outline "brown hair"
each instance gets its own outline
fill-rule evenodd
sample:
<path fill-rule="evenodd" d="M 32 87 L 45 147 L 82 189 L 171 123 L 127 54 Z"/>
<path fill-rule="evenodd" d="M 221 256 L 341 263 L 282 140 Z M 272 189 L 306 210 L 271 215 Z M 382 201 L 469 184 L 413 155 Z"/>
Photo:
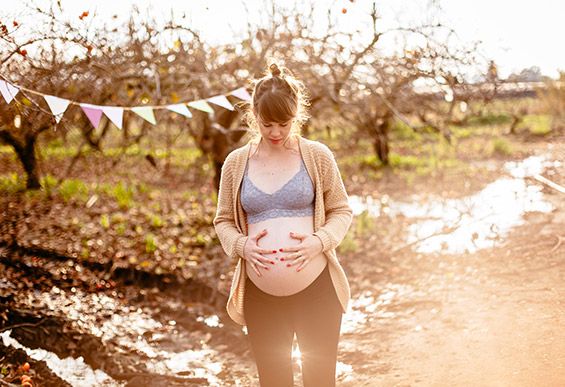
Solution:
<path fill-rule="evenodd" d="M 285 123 L 294 118 L 291 128 L 290 137 L 294 135 L 299 135 L 301 127 L 309 118 L 307 111 L 309 104 L 307 92 L 303 83 L 294 77 L 294 75 L 286 68 L 277 64 L 275 61 L 271 60 L 263 77 L 252 81 L 253 89 L 252 98 L 244 113 L 244 119 L 250 127 L 251 141 L 258 143 L 261 137 L 255 114 L 261 118 L 264 122 L 270 122 Z"/>

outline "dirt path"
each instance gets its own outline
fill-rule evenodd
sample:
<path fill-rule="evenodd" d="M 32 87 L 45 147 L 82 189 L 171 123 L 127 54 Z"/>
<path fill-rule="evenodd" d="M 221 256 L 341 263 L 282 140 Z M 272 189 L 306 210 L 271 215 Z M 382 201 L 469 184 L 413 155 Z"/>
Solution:
<path fill-rule="evenodd" d="M 341 345 L 342 374 L 338 377 L 342 386 L 565 386 L 565 266 L 565 196 L 544 188 L 544 198 L 552 204 L 553 210 L 547 213 L 531 212 L 525 214 L 525 224 L 512 228 L 509 234 L 495 247 L 462 254 L 419 254 L 412 252 L 377 257 L 373 252 L 349 266 L 356 276 L 353 308 L 344 326 Z"/>
<path fill-rule="evenodd" d="M 450 274 L 452 270 L 442 273 L 447 279 L 439 287 L 431 288 L 422 295 L 424 307 L 419 308 L 399 327 L 400 331 L 391 339 L 389 359 L 398 377 L 390 379 L 390 374 L 368 379 L 368 385 L 447 385 L 532 386 L 536 385 L 555 386 L 562 385 L 565 380 L 565 308 L 565 275 L 562 269 L 531 271 L 524 273 L 512 271 L 509 266 L 501 262 L 499 266 L 505 273 L 494 273 L 474 265 L 466 266 L 467 273 Z M 425 298 L 440 301 L 436 303 L 425 302 Z"/>

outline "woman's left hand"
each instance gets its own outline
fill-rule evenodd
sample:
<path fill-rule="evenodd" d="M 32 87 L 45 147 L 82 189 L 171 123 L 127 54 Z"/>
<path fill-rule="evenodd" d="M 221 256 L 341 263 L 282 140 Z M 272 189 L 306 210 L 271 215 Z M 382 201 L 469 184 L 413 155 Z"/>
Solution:
<path fill-rule="evenodd" d="M 298 272 L 304 268 L 311 260 L 313 258 L 322 252 L 323 246 L 321 241 L 317 236 L 310 234 L 303 234 L 290 232 L 290 237 L 302 241 L 297 245 L 279 249 L 279 251 L 292 253 L 279 260 L 287 263 L 287 267 L 298 266 L 296 271 Z"/>

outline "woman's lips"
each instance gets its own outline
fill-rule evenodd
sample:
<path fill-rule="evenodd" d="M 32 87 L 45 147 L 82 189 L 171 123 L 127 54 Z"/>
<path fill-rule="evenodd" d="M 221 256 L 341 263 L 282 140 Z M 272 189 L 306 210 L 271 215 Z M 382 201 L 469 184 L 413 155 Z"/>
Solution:
<path fill-rule="evenodd" d="M 271 142 L 275 144 L 277 144 L 283 139 L 276 139 L 278 140 L 272 139 L 270 139 Z"/>

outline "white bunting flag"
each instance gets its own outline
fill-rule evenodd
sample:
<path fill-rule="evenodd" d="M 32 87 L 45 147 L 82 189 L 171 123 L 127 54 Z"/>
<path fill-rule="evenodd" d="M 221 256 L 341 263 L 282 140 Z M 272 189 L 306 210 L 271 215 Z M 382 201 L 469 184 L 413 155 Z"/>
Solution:
<path fill-rule="evenodd" d="M 208 101 L 217 105 L 225 108 L 232 111 L 235 109 L 233 107 L 227 98 L 223 95 L 218 95 L 206 99 Z"/>
<path fill-rule="evenodd" d="M 187 107 L 186 104 L 172 104 L 174 105 L 169 105 L 168 104 L 167 109 L 187 117 L 190 118 L 192 117 L 192 114 Z"/>
<path fill-rule="evenodd" d="M 120 129 L 122 129 L 123 119 L 123 109 L 122 107 L 112 106 L 102 106 L 102 109 L 104 113 L 110 120 L 112 122 Z"/>
<path fill-rule="evenodd" d="M 101 120 L 102 115 L 106 115 L 111 122 L 119 129 L 123 129 L 124 110 L 130 110 L 153 125 L 157 124 L 154 112 L 154 109 L 160 109 L 164 108 L 189 118 L 193 117 L 193 114 L 189 108 L 196 109 L 213 115 L 215 111 L 209 103 L 216 105 L 231 111 L 235 110 L 233 104 L 225 97 L 231 95 L 240 99 L 248 101 L 252 98 L 245 87 L 240 87 L 226 94 L 222 94 L 186 103 L 177 103 L 168 105 L 152 106 L 138 106 L 125 108 L 120 106 L 104 106 L 94 105 L 87 103 L 81 103 L 58 97 L 23 88 L 27 92 L 42 96 L 45 100 L 54 116 L 57 123 L 59 123 L 70 104 L 79 105 L 91 124 L 97 129 Z M 7 104 L 10 104 L 21 90 L 20 87 L 14 85 L 4 80 L 0 79 L 0 92 Z"/>
<path fill-rule="evenodd" d="M 65 99 L 49 95 L 44 95 L 44 98 L 53 114 L 57 123 L 59 123 L 70 102 L 70 101 Z"/>
<path fill-rule="evenodd" d="M 244 87 L 241 87 L 231 92 L 230 94 L 238 98 L 246 101 L 250 101 L 251 100 L 251 96 Z"/>
<path fill-rule="evenodd" d="M 131 108 L 132 111 L 150 123 L 154 125 L 156 125 L 156 120 L 152 108 L 144 106 L 139 106 L 141 107 L 135 107 Z"/>
<path fill-rule="evenodd" d="M 213 114 L 214 112 L 210 105 L 203 100 L 196 100 L 198 101 L 189 102 L 188 105 L 189 106 L 202 111 Z"/>
<path fill-rule="evenodd" d="M 4 98 L 7 104 L 9 104 L 18 93 L 19 92 L 19 88 L 9 83 L 2 80 L 0 80 L 0 91 Z"/>

